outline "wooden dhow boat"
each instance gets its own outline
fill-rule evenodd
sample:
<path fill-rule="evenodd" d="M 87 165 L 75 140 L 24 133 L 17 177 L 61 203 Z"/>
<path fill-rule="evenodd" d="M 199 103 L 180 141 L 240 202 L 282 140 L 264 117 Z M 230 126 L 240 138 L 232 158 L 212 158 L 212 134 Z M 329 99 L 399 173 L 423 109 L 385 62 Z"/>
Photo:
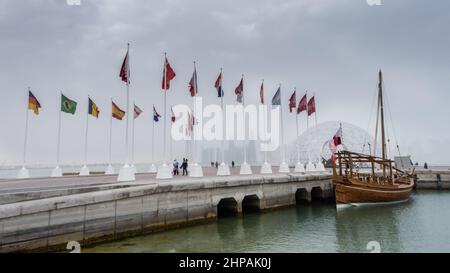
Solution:
<path fill-rule="evenodd" d="M 383 101 L 382 74 L 381 69 L 379 73 L 378 96 L 378 111 L 380 119 L 381 129 L 381 142 L 382 158 L 378 157 L 344 150 L 336 153 L 333 168 L 333 177 L 332 179 L 335 192 L 336 203 L 338 208 L 349 206 L 386 204 L 407 201 L 411 195 L 414 185 L 414 181 L 412 173 L 408 173 L 395 167 L 392 160 L 386 159 L 386 144 Z M 375 139 L 378 137 L 376 133 Z"/>

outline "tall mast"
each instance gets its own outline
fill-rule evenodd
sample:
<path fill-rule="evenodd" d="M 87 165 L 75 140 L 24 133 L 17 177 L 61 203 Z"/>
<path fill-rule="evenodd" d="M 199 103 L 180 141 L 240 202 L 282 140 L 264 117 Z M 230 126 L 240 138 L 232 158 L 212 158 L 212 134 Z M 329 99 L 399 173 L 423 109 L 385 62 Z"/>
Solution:
<path fill-rule="evenodd" d="M 384 161 L 386 158 L 386 149 L 385 136 L 384 117 L 383 95 L 382 92 L 382 72 L 380 69 L 379 74 L 379 103 L 381 119 L 381 123 L 382 151 L 382 157 Z"/>
<path fill-rule="evenodd" d="M 381 127 L 382 155 L 382 159 L 385 160 L 386 160 L 386 149 L 385 134 L 384 115 L 383 97 L 382 90 L 382 85 L 383 81 L 382 76 L 382 72 L 380 69 L 379 74 L 379 87 L 378 85 L 379 93 L 379 106 L 381 123 Z M 385 174 L 385 166 L 383 163 L 383 177 Z"/>

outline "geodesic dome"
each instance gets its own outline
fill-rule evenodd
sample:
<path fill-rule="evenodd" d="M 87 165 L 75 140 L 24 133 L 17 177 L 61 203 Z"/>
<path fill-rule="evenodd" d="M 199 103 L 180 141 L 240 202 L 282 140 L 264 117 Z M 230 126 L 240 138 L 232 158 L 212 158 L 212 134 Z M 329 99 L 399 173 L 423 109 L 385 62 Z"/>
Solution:
<path fill-rule="evenodd" d="M 300 136 L 298 141 L 300 154 L 300 162 L 305 164 L 310 160 L 317 163 L 319 159 L 329 160 L 331 156 L 331 151 L 326 143 L 331 140 L 342 124 L 342 137 L 343 147 L 338 147 L 351 151 L 369 154 L 370 152 L 368 143 L 370 143 L 371 148 L 373 149 L 373 137 L 369 135 L 366 131 L 357 126 L 348 123 L 336 121 L 329 121 L 310 128 L 302 134 Z M 290 164 L 295 164 L 297 161 L 297 148 L 296 141 L 292 141 L 288 146 L 288 156 Z"/>

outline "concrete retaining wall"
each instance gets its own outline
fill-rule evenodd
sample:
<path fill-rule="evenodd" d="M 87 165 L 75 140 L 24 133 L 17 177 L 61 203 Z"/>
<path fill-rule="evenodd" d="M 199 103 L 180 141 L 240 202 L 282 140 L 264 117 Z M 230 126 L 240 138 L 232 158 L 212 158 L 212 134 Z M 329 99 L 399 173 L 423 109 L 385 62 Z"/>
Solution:
<path fill-rule="evenodd" d="M 84 245 L 150 232 L 217 218 L 217 206 L 222 199 L 233 198 L 237 204 L 237 212 L 242 213 L 242 201 L 246 196 L 255 195 L 259 198 L 260 209 L 268 209 L 296 204 L 296 193 L 298 189 L 306 189 L 306 194 L 298 195 L 310 202 L 312 188 L 320 189 L 320 198 L 327 198 L 333 195 L 330 175 L 282 175 L 256 176 L 249 177 L 220 177 L 161 182 L 154 184 L 94 192 L 0 205 L 0 252 L 31 251 L 48 251 L 64 249 L 69 241 L 77 241 Z"/>
<path fill-rule="evenodd" d="M 422 170 L 416 172 L 416 188 L 419 189 L 429 189 L 446 190 L 450 189 L 450 171 L 442 171 Z"/>

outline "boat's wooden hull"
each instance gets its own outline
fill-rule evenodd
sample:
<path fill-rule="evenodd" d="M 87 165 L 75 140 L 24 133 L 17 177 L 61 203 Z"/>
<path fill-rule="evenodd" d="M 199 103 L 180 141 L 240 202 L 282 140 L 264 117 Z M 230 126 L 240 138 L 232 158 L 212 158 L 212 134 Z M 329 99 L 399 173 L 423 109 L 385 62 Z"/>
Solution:
<path fill-rule="evenodd" d="M 385 203 L 396 202 L 403 201 L 409 199 L 413 189 L 413 182 L 408 185 L 404 185 L 397 187 L 378 187 L 373 185 L 369 185 L 348 183 L 343 183 L 340 181 L 334 181 L 336 204 L 344 204 Z"/>

